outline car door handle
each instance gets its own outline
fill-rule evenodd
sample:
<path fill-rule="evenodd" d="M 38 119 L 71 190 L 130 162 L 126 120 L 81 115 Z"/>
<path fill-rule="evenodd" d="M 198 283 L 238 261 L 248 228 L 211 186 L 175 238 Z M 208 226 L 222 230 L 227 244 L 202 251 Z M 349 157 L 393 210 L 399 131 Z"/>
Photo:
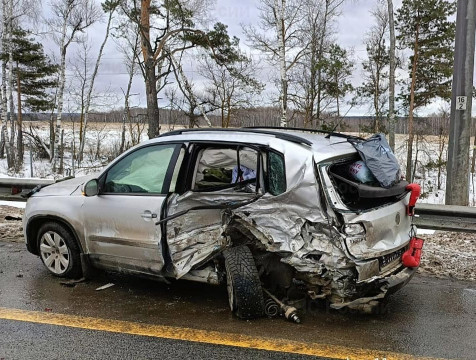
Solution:
<path fill-rule="evenodd" d="M 152 211 L 146 210 L 145 212 L 141 214 L 141 217 L 145 219 L 153 219 L 157 218 L 157 214 L 150 212 Z"/>

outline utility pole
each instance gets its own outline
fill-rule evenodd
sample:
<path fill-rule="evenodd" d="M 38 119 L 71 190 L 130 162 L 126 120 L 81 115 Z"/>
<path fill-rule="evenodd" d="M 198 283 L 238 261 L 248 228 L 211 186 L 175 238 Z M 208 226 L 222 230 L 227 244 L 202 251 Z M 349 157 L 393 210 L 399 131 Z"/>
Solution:
<path fill-rule="evenodd" d="M 448 154 L 446 192 L 446 204 L 468 206 L 469 202 L 469 152 L 470 142 L 472 97 L 474 64 L 475 38 L 476 5 L 474 0 L 458 0 L 457 9 L 455 50 L 453 79 L 452 88 L 451 111 Z"/>

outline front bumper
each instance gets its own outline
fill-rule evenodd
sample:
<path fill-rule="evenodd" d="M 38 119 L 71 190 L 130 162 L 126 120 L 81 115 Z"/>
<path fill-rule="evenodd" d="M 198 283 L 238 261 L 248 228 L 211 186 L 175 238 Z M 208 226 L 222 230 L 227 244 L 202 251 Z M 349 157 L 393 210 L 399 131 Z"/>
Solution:
<path fill-rule="evenodd" d="M 367 297 L 363 297 L 347 302 L 330 304 L 330 307 L 334 309 L 339 309 L 346 308 L 358 310 L 366 312 L 372 312 L 373 309 L 378 306 L 380 301 L 397 291 L 409 282 L 416 272 L 417 268 L 410 268 L 402 267 L 394 273 L 384 278 L 376 280 L 374 284 L 379 288 L 379 293 L 376 295 Z"/>

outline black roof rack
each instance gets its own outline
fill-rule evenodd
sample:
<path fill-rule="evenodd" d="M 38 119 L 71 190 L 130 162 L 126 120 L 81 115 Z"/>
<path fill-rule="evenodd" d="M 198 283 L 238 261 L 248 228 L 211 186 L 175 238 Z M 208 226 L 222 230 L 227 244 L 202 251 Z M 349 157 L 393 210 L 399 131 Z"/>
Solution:
<path fill-rule="evenodd" d="M 288 141 L 300 144 L 304 144 L 312 147 L 312 142 L 302 137 L 292 134 L 282 133 L 268 130 L 264 129 L 262 130 L 258 128 L 193 128 L 191 129 L 183 129 L 175 130 L 161 134 L 159 137 L 164 137 L 169 136 L 178 135 L 191 132 L 236 132 L 249 133 L 271 135 L 277 138 Z"/>
<path fill-rule="evenodd" d="M 315 129 L 302 128 L 294 127 L 288 127 L 266 126 L 252 126 L 250 127 L 245 127 L 245 129 L 264 129 L 283 130 L 298 131 L 314 133 L 319 133 L 326 134 L 329 139 L 331 135 L 332 136 L 339 137 L 348 139 L 363 140 L 365 140 L 364 139 L 358 136 L 349 135 L 337 132 Z"/>

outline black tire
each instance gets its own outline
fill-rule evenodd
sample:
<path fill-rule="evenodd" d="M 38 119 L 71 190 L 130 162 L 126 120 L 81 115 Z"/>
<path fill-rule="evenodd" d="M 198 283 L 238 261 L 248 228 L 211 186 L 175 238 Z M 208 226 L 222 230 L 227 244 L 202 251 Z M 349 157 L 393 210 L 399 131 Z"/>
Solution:
<path fill-rule="evenodd" d="M 50 273 L 57 277 L 66 278 L 77 279 L 82 276 L 82 270 L 80 256 L 80 250 L 75 238 L 65 226 L 56 222 L 47 222 L 40 227 L 37 237 L 37 241 L 40 258 L 44 265 Z M 52 239 L 55 246 L 50 246 L 52 251 L 46 250 L 48 245 L 52 245 L 47 242 Z M 51 256 L 56 257 L 52 261 L 55 263 L 48 265 L 47 263 Z M 63 257 L 64 263 L 60 261 L 59 257 Z M 59 267 L 56 269 L 56 263 L 59 263 Z M 46 247 L 41 246 L 44 241 Z M 58 236 L 54 237 L 56 233 Z"/>
<path fill-rule="evenodd" d="M 225 260 L 225 265 L 227 276 L 227 287 L 231 311 L 238 317 L 242 319 L 251 319 L 264 316 L 264 298 L 260 280 L 253 256 L 251 252 L 247 246 L 244 245 L 227 249 L 223 253 Z"/>

